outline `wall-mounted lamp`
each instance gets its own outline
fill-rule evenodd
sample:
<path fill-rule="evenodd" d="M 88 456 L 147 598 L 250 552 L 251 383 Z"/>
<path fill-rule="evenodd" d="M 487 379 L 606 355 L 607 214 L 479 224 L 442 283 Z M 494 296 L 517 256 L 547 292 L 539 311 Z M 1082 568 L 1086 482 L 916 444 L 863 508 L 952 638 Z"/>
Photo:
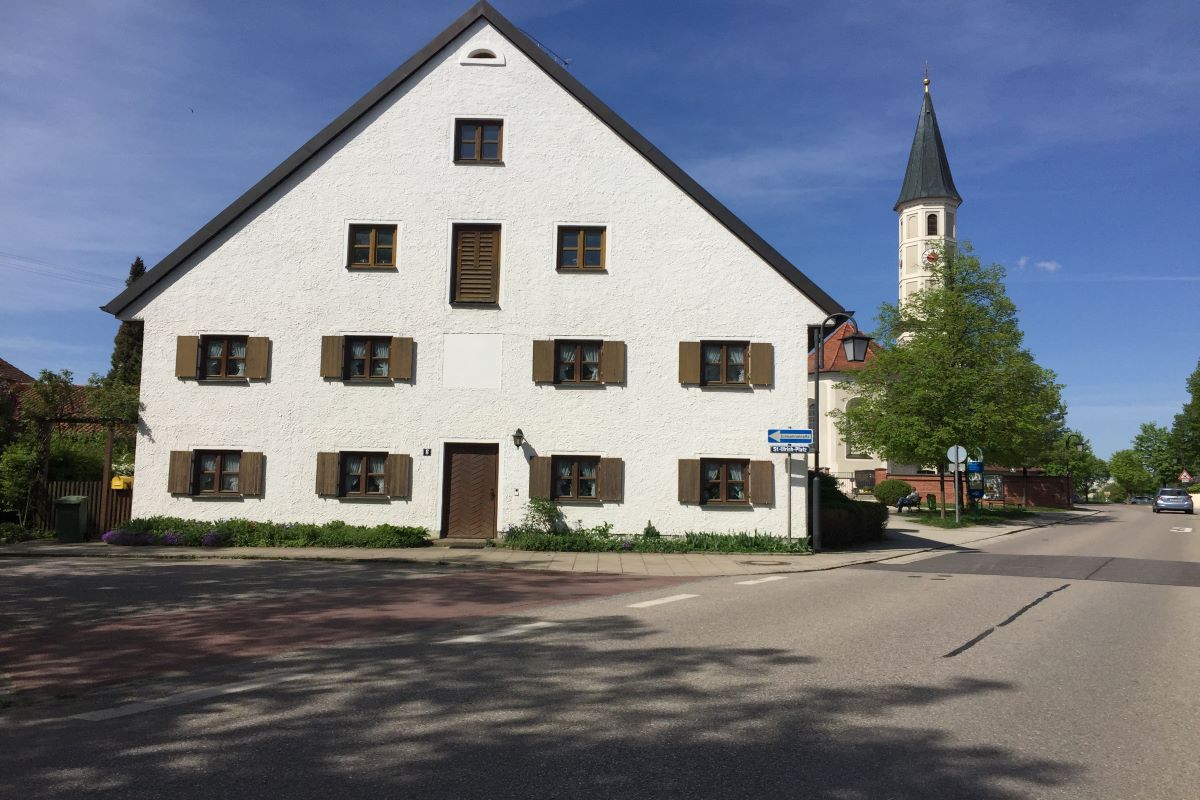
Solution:
<path fill-rule="evenodd" d="M 512 438 L 515 448 L 521 448 L 524 443 L 525 439 L 523 431 L 519 428 L 512 434 Z"/>

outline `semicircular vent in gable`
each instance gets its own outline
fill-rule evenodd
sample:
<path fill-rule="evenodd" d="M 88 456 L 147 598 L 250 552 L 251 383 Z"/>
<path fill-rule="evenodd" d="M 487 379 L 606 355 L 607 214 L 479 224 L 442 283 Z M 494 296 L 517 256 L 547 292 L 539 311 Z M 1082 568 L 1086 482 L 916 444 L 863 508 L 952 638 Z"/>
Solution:
<path fill-rule="evenodd" d="M 471 49 L 461 60 L 460 63 L 466 65 L 501 66 L 505 64 L 505 60 L 503 56 L 493 49 L 481 47 Z"/>

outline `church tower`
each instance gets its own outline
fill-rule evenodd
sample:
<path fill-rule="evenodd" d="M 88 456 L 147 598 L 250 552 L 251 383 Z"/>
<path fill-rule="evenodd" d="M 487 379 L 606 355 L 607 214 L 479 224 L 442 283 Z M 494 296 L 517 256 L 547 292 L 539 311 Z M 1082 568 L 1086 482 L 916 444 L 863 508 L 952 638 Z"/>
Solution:
<path fill-rule="evenodd" d="M 955 187 L 940 133 L 929 90 L 929 80 L 926 76 L 924 83 L 924 97 L 901 191 L 894 209 L 899 215 L 899 300 L 902 305 L 915 293 L 929 286 L 934 277 L 930 267 L 937 262 L 942 252 L 953 247 L 956 239 L 956 211 L 962 200 Z"/>

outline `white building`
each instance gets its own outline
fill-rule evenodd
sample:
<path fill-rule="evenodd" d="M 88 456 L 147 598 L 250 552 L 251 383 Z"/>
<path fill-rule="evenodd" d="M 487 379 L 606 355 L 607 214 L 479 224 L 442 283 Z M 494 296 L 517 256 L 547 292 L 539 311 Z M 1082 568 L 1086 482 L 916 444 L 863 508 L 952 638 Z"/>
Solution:
<path fill-rule="evenodd" d="M 519 521 L 529 494 L 558 498 L 570 519 L 639 532 L 650 519 L 662 532 L 751 530 L 805 535 L 805 460 L 794 459 L 792 481 L 766 444 L 767 428 L 803 426 L 807 399 L 807 326 L 842 308 L 486 3 L 479 3 L 105 308 L 123 320 L 144 320 L 145 331 L 134 515 L 425 525 L 438 536 L 483 538 Z"/>

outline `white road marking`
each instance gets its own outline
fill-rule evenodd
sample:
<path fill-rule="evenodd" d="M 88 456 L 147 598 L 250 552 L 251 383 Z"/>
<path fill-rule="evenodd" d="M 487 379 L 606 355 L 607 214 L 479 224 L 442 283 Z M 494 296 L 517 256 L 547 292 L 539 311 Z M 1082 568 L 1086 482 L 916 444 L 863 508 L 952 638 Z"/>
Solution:
<path fill-rule="evenodd" d="M 699 596 L 695 594 L 679 594 L 652 600 L 631 604 L 627 608 L 644 608 L 693 598 Z"/>
<path fill-rule="evenodd" d="M 1191 533 L 1194 529 L 1190 527 L 1172 527 L 1169 532 L 1187 533 Z"/>
<path fill-rule="evenodd" d="M 515 626 L 495 632 L 465 636 L 441 641 L 440 644 L 477 643 L 486 642 L 501 638 L 517 635 L 529 631 L 553 626 L 559 623 L 544 621 L 539 621 Z"/>
<path fill-rule="evenodd" d="M 787 576 L 768 576 L 763 578 L 734 582 L 738 585 L 755 585 L 768 582 L 783 580 Z"/>
<path fill-rule="evenodd" d="M 99 722 L 151 711 L 155 709 L 227 695 L 273 687 L 283 683 L 310 677 L 306 673 L 286 676 L 273 680 L 261 680 L 223 686 L 195 689 L 161 698 L 130 703 L 106 709 L 74 715 L 70 719 Z"/>

